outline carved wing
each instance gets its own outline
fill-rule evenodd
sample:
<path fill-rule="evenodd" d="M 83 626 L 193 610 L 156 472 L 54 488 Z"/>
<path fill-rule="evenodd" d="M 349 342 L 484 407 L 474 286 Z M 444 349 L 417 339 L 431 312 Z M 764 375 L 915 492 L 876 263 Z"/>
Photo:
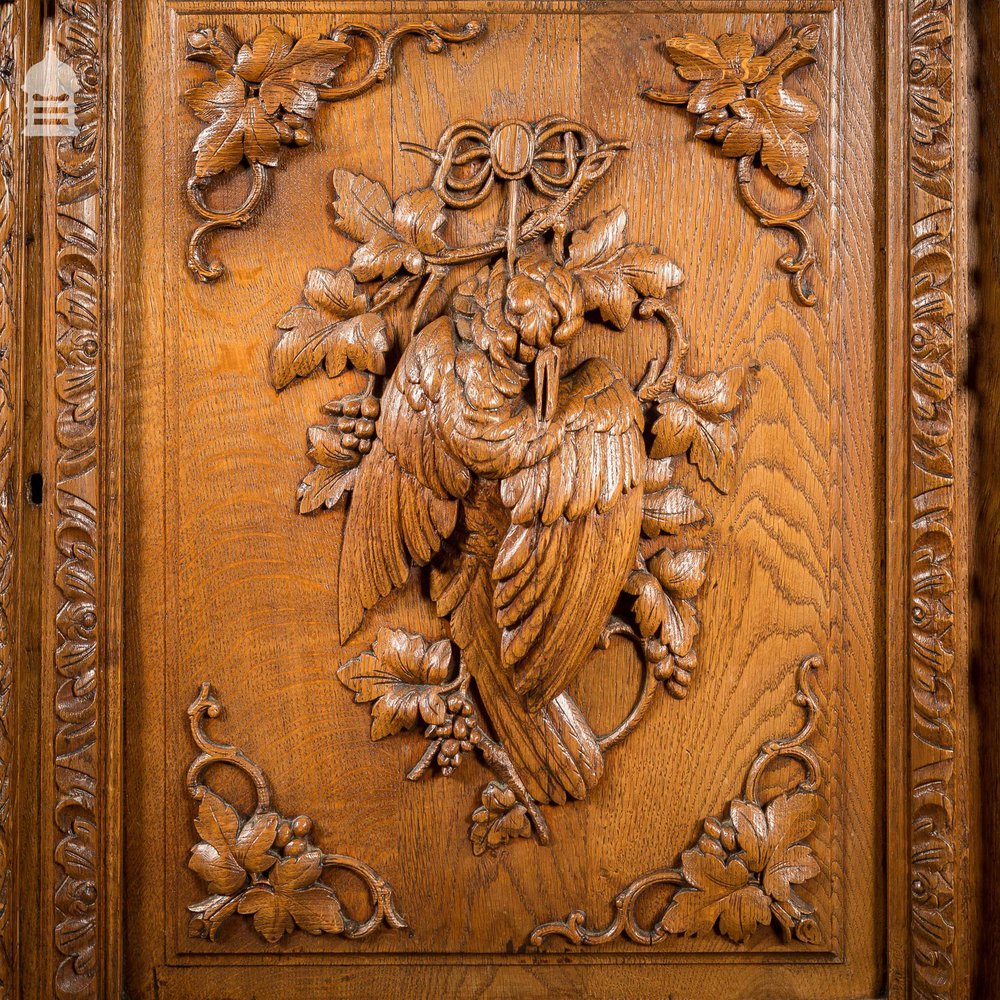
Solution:
<path fill-rule="evenodd" d="M 341 641 L 345 643 L 361 624 L 365 612 L 393 589 L 405 585 L 411 564 L 426 565 L 455 528 L 459 500 L 471 487 L 471 473 L 447 451 L 440 436 L 438 405 L 442 380 L 455 363 L 450 322 L 443 318 L 428 326 L 407 348 L 384 395 L 374 445 L 360 464 L 347 518 L 339 572 L 339 624 Z"/>
<path fill-rule="evenodd" d="M 591 359 L 561 383 L 556 417 L 550 430 L 529 453 L 529 463 L 501 483 L 501 498 L 510 512 L 511 525 L 500 546 L 493 569 L 495 612 L 502 631 L 501 650 L 503 665 L 512 671 L 517 692 L 526 698 L 529 709 L 538 710 L 564 690 L 591 651 L 634 562 L 640 527 L 644 454 L 639 404 L 621 374 L 602 359 Z"/>

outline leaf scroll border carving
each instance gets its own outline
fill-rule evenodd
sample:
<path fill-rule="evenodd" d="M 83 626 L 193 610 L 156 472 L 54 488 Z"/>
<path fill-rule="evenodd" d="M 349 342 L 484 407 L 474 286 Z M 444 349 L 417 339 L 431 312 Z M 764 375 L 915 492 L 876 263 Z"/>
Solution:
<path fill-rule="evenodd" d="M 59 763 L 50 749 L 43 758 L 41 795 L 36 806 L 38 770 L 15 754 L 11 770 L 18 784 L 12 833 L 23 841 L 41 843 L 51 891 L 33 933 L 21 932 L 17 948 L 38 955 L 54 996 L 95 997 L 101 983 L 119 982 L 113 942 L 121 936 L 121 884 L 92 870 L 70 875 L 67 851 L 57 857 L 46 846 L 55 834 L 59 840 L 74 788 L 85 788 L 66 837 L 86 867 L 95 861 L 88 830 L 100 825 L 112 835 L 105 843 L 114 850 L 123 807 L 119 788 L 102 783 L 101 775 L 121 751 L 116 739 L 97 740 L 96 720 L 116 694 L 104 655 L 98 656 L 96 634 L 108 624 L 107 594 L 121 601 L 121 579 L 115 574 L 96 588 L 98 565 L 106 558 L 110 528 L 61 505 L 47 545 L 52 547 L 78 524 L 80 537 L 61 556 L 59 578 L 47 581 L 62 605 L 60 617 L 67 622 L 75 611 L 89 610 L 78 638 L 81 655 L 91 660 L 86 698 L 48 698 L 41 708 L 49 730 L 78 741 L 75 752 Z M 898 118 L 906 133 L 900 141 L 901 184 L 890 196 L 889 212 L 898 211 L 904 225 L 889 232 L 888 257 L 903 278 L 888 290 L 910 334 L 924 334 L 924 308 L 941 309 L 915 290 L 959 292 L 954 234 L 967 224 L 968 195 L 957 189 L 955 71 L 966 60 L 965 11 L 949 0 L 888 0 L 883 9 L 890 31 L 888 78 L 907 114 Z M 55 12 L 57 46 L 63 59 L 78 60 L 86 67 L 87 141 L 60 145 L 56 154 L 60 225 L 49 264 L 55 269 L 57 256 L 73 265 L 44 307 L 53 312 L 70 287 L 89 296 L 92 315 L 75 318 L 92 332 L 92 350 L 104 348 L 109 296 L 123 289 L 125 276 L 106 267 L 103 249 L 108 239 L 120 240 L 122 220 L 107 220 L 95 190 L 119 191 L 121 180 L 104 150 L 120 155 L 124 134 L 101 79 L 109 67 L 122 64 L 122 37 L 113 29 L 123 9 L 120 0 L 59 0 Z M 921 463 L 928 445 L 951 471 L 968 459 L 967 445 L 954 434 L 958 359 L 966 335 L 964 311 L 956 305 L 939 339 L 941 382 L 928 412 L 922 390 L 934 369 L 926 367 L 926 340 L 889 338 L 889 351 L 910 390 L 908 420 L 888 429 L 899 438 L 899 473 L 908 490 L 909 525 L 900 560 L 910 598 L 931 595 L 936 609 L 956 606 L 955 561 L 969 543 L 959 531 L 952 472 L 943 476 L 942 504 L 931 514 L 923 510 L 931 471 Z M 957 845 L 964 839 L 969 786 L 953 773 L 954 749 L 944 748 L 944 798 L 931 802 L 927 780 L 914 759 L 902 791 L 914 880 L 911 896 L 891 911 L 901 921 L 900 960 L 891 971 L 913 996 L 946 1000 L 959 996 L 956 978 L 968 960 L 960 943 L 962 911 L 955 905 L 966 867 Z M 967 610 L 961 602 L 947 632 L 934 634 L 923 607 L 908 619 L 904 658 L 889 661 L 890 673 L 906 686 L 903 767 L 907 767 L 929 724 L 965 735 L 966 722 L 958 706 L 967 683 L 967 656 L 962 637 L 968 634 Z M 64 362 L 48 390 L 61 400 L 55 451 L 60 468 L 67 471 L 81 454 L 73 439 L 99 439 L 120 390 L 83 351 Z M 116 457 L 86 460 L 104 488 L 119 473 Z M 68 398 L 62 386 L 73 375 L 89 385 L 88 407 Z M 943 227 L 934 240 L 914 239 L 923 220 L 935 220 Z M 62 344 L 69 335 L 70 321 L 60 314 L 55 335 Z M 8 363 L 15 371 L 23 341 L 21 326 Z M 67 680 L 49 660 L 49 690 Z M 7 906 L 32 898 L 22 881 Z M 942 120 L 925 121 L 932 102 L 941 100 Z M 0 551 L 17 551 L 20 537 L 0 541 Z M 51 618 L 45 627 L 61 644 L 66 638 Z M 941 208 L 936 215 L 921 209 L 930 195 Z M 0 716 L 10 721 L 13 709 L 9 700 L 0 705 Z M 70 920 L 77 936 L 51 933 L 57 924 L 70 930 Z M 86 230 L 73 229 L 80 217 L 89 221 Z M 14 683 L 23 675 L 19 658 Z M 79 586 L 69 579 L 79 569 Z"/>
<path fill-rule="evenodd" d="M 956 657 L 956 606 L 962 607 L 956 584 L 956 539 L 961 530 L 959 507 L 963 493 L 955 472 L 961 469 L 962 455 L 956 446 L 959 340 L 966 333 L 955 319 L 964 315 L 958 303 L 956 221 L 964 221 L 955 193 L 961 183 L 955 114 L 957 68 L 952 47 L 957 31 L 954 0 L 908 0 L 905 46 L 907 68 L 905 154 L 907 334 L 909 353 L 906 362 L 909 413 L 907 465 L 908 589 L 909 782 L 910 870 L 909 958 L 912 996 L 921 1000 L 951 1000 L 956 994 L 957 948 L 956 910 L 961 907 L 956 858 L 962 851 L 959 826 L 965 805 L 958 801 L 956 739 L 966 738 L 959 710 L 966 665 Z"/>

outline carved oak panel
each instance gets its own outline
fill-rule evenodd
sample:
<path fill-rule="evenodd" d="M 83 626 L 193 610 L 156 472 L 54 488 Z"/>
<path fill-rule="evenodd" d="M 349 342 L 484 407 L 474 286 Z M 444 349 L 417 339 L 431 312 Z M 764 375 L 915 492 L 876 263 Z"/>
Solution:
<path fill-rule="evenodd" d="M 911 286 L 907 356 L 887 356 L 886 325 L 905 326 L 877 251 L 891 230 L 880 5 L 825 0 L 312 4 L 144 0 L 131 12 L 67 0 L 56 17 L 55 43 L 79 76 L 80 134 L 39 151 L 57 221 L 39 230 L 56 263 L 37 291 L 54 299 L 39 366 L 53 375 L 41 414 L 59 429 L 40 457 L 53 496 L 30 527 L 55 586 L 30 613 L 53 623 L 37 650 L 44 712 L 34 735 L 45 778 L 27 860 L 50 857 L 23 932 L 53 945 L 29 972 L 56 996 L 101 996 L 121 980 L 130 996 L 482 994 L 504 996 L 883 996 L 906 908 L 914 942 L 906 979 L 916 996 L 956 996 L 953 714 L 965 696 L 950 674 L 956 655 L 952 509 L 955 295 L 948 207 L 950 7 L 913 0 L 907 142 L 912 256 L 889 272 Z M 3 534 L 16 530 L 16 440 L 0 435 Z M 13 728 L 0 711 L 0 854 L 9 853 L 6 785 Z M 7 311 L 0 315 L 0 394 L 7 409 L 22 385 L 8 358 Z M 19 265 L 8 230 L 0 230 L 0 300 L 9 305 Z M 904 826 L 913 864 L 905 878 L 884 863 L 887 843 Z M 0 979 L 17 967 L 10 924 L 0 921 Z M 12 549 L 3 549 L 0 618 L 8 620 Z M 0 710 L 11 686 L 6 628 L 0 643 Z M 898 732 L 913 732 L 902 802 Z M 121 790 L 123 882 L 111 854 Z M 900 566 L 908 559 L 911 616 L 903 622 Z M 907 544 L 891 531 L 906 496 Z M 17 168 L 0 149 L 4 196 Z M 906 399 L 911 427 L 888 416 Z M 4 83 L 0 119 L 17 110 Z"/>

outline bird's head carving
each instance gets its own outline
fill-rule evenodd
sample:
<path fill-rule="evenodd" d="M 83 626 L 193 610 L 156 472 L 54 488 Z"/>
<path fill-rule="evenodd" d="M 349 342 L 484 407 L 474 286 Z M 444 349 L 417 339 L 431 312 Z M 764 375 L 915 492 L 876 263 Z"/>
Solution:
<path fill-rule="evenodd" d="M 493 377 L 497 387 L 508 396 L 533 390 L 537 419 L 541 423 L 551 420 L 556 413 L 562 351 L 583 328 L 584 300 L 582 289 L 573 273 L 541 252 L 533 252 L 516 259 L 512 273 L 506 260 L 498 260 L 491 268 L 485 268 L 459 288 L 453 303 L 453 312 L 460 334 L 490 355 L 493 362 Z"/>

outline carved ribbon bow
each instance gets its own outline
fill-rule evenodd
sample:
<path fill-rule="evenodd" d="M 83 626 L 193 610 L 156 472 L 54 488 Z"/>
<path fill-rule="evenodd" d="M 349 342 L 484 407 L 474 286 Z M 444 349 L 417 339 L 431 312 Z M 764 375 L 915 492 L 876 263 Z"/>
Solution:
<path fill-rule="evenodd" d="M 624 144 L 603 144 L 591 128 L 562 116 L 549 116 L 534 124 L 511 120 L 492 127 L 473 120 L 462 120 L 449 127 L 441 136 L 436 149 L 409 142 L 401 143 L 402 148 L 426 156 L 438 165 L 432 186 L 446 204 L 455 209 L 469 209 L 482 203 L 490 194 L 497 178 L 507 181 L 529 180 L 536 190 L 549 197 L 556 197 L 568 190 L 577 176 L 581 164 L 599 151 L 623 148 Z"/>

